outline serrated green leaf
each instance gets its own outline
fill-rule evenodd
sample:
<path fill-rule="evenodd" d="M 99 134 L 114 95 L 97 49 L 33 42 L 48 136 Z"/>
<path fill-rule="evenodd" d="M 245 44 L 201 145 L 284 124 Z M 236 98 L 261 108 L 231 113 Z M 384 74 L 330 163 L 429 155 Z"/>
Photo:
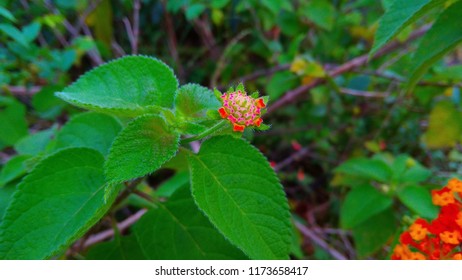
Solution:
<path fill-rule="evenodd" d="M 3 167 L 0 172 L 0 187 L 2 187 L 8 183 L 26 174 L 27 170 L 25 164 L 24 164 L 26 160 L 30 159 L 32 157 L 29 155 L 17 155 L 13 157 L 3 166 Z"/>
<path fill-rule="evenodd" d="M 387 10 L 379 22 L 379 26 L 376 32 L 373 46 L 369 54 L 370 58 L 391 39 L 406 27 L 413 23 L 426 13 L 432 9 L 442 5 L 446 0 L 409 0 L 403 1 L 395 0 Z"/>
<path fill-rule="evenodd" d="M 183 116 L 189 119 L 205 118 L 206 116 L 207 110 L 217 110 L 222 105 L 217 99 L 214 94 L 211 90 L 196 84 L 187 84 L 180 87 L 177 94 L 175 98 L 175 110 Z"/>
<path fill-rule="evenodd" d="M 252 259 L 287 259 L 291 240 L 291 226 L 287 200 L 277 177 L 267 161 L 259 151 L 244 140 L 234 138 L 230 136 L 218 136 L 204 142 L 199 153 L 189 157 L 191 172 L 192 192 L 196 203 L 223 235 Z"/>
<path fill-rule="evenodd" d="M 433 205 L 431 196 L 430 191 L 420 186 L 409 186 L 404 188 L 398 192 L 398 197 L 400 201 L 414 212 L 421 217 L 429 219 L 433 219 L 437 217 L 439 208 L 437 206 Z"/>
<path fill-rule="evenodd" d="M 25 106 L 21 103 L 13 99 L 0 96 L 0 121 L 1 125 L 0 142 L 0 148 L 2 143 L 6 146 L 11 146 L 15 144 L 18 140 L 27 135 L 27 123 L 25 118 L 26 110 Z"/>
<path fill-rule="evenodd" d="M 97 111 L 106 112 L 110 112 L 121 115 L 130 116 L 136 116 L 151 112 L 157 112 L 160 107 L 171 108 L 173 104 L 176 90 L 178 86 L 178 82 L 171 69 L 164 63 L 154 58 L 143 56 L 126 56 L 95 68 L 79 78 L 76 82 L 66 88 L 61 92 L 56 93 L 57 96 L 76 106 Z"/>
<path fill-rule="evenodd" d="M 460 12 L 462 9 L 462 2 L 458 1 L 446 9 L 437 19 L 436 21 L 427 33 L 423 37 L 417 49 L 413 58 L 413 68 L 411 77 L 409 81 L 409 86 L 411 90 L 418 81 L 430 67 L 432 65 L 446 54 L 457 46 L 462 40 L 462 19 Z"/>
<path fill-rule="evenodd" d="M 389 166 L 381 160 L 374 159 L 358 158 L 355 158 L 348 160 L 343 163 L 335 169 L 335 172 L 342 173 L 348 175 L 355 176 L 363 179 L 380 181 L 381 182 L 387 182 L 390 180 L 392 173 Z"/>
<path fill-rule="evenodd" d="M 393 202 L 391 198 L 386 196 L 371 186 L 358 186 L 351 190 L 346 197 L 341 209 L 340 216 L 340 220 L 342 228 L 352 228 L 360 224 L 376 214 L 383 211 L 391 206 Z"/>
<path fill-rule="evenodd" d="M 429 117 L 429 123 L 428 128 L 422 138 L 423 141 L 429 148 L 434 149 L 450 147 L 454 146 L 459 141 L 462 131 L 462 118 L 460 113 L 452 103 L 448 101 L 438 102 L 432 110 Z"/>
<path fill-rule="evenodd" d="M 101 154 L 94 150 L 86 148 L 73 148 L 63 150 L 44 159 L 23 180 L 19 185 L 6 212 L 0 227 L 0 259 L 45 259 L 57 254 L 81 236 L 103 216 L 109 208 L 116 196 L 111 197 L 105 205 L 104 200 L 104 180 L 103 165 L 104 159 Z"/>
<path fill-rule="evenodd" d="M 94 112 L 87 112 L 75 116 L 63 126 L 57 135 L 53 150 L 57 150 L 70 147 L 86 147 L 95 149 L 104 155 L 107 155 L 114 140 L 122 128 L 122 127 L 119 121 L 113 117 L 108 115 Z"/>
<path fill-rule="evenodd" d="M 125 128 L 120 133 L 115 140 L 112 146 L 105 165 L 105 173 L 109 184 L 115 184 L 119 183 L 143 176 L 156 170 L 175 155 L 179 147 L 179 139 L 180 135 L 177 132 L 169 130 L 166 122 L 162 117 L 155 115 L 144 115 L 134 120 Z"/>
<path fill-rule="evenodd" d="M 6 210 L 8 206 L 11 201 L 11 197 L 12 197 L 15 190 L 16 190 L 16 186 L 14 184 L 10 184 L 1 188 L 0 189 L 0 224 Z"/>
<path fill-rule="evenodd" d="M 388 208 L 388 210 L 380 212 L 361 224 L 354 228 L 352 231 L 356 249 L 359 257 L 365 257 L 377 251 L 391 239 L 397 230 L 397 224 L 392 210 Z"/>
<path fill-rule="evenodd" d="M 191 196 L 189 184 L 176 191 L 165 204 L 159 204 L 159 208 L 150 210 L 138 221 L 133 230 L 136 237 L 145 256 L 149 259 L 237 259 L 246 259 L 245 255 L 226 240 L 208 220 L 195 204 Z"/>

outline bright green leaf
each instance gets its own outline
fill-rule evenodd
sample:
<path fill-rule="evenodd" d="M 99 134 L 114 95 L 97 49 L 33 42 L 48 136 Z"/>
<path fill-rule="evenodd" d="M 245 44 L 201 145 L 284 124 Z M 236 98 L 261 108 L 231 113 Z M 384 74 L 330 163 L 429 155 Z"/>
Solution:
<path fill-rule="evenodd" d="M 200 16 L 204 11 L 206 8 L 206 6 L 202 4 L 198 3 L 197 4 L 193 4 L 186 9 L 186 16 L 187 20 L 193 20 Z"/>
<path fill-rule="evenodd" d="M 374 43 L 369 55 L 372 56 L 391 39 L 406 27 L 413 23 L 430 10 L 443 4 L 446 0 L 407 0 L 405 1 L 395 0 L 380 20 L 378 28 L 375 35 Z"/>
<path fill-rule="evenodd" d="M 246 259 L 245 255 L 226 240 L 208 220 L 202 212 L 198 210 L 191 196 L 189 186 L 183 186 L 172 195 L 166 204 L 159 204 L 158 209 L 153 209 L 146 213 L 135 226 L 133 230 L 143 252 L 148 259 L 197 259 Z"/>
<path fill-rule="evenodd" d="M 360 224 L 378 213 L 383 211 L 391 206 L 393 202 L 391 198 L 386 196 L 371 186 L 358 186 L 351 190 L 346 197 L 341 209 L 340 216 L 340 221 L 343 228 L 352 228 Z"/>
<path fill-rule="evenodd" d="M 46 130 L 40 131 L 33 134 L 27 136 L 17 141 L 14 147 L 16 151 L 20 154 L 37 155 L 45 150 L 48 145 L 52 139 L 56 131 L 55 126 Z"/>
<path fill-rule="evenodd" d="M 189 184 L 190 175 L 189 172 L 183 171 L 177 173 L 173 176 L 164 182 L 158 187 L 156 191 L 156 195 L 160 197 L 169 197 L 178 189 L 186 184 Z"/>
<path fill-rule="evenodd" d="M 103 163 L 104 159 L 101 154 L 94 150 L 85 148 L 71 148 L 54 154 L 40 162 L 23 180 L 18 187 L 6 212 L 0 228 L 0 259 L 43 259 L 51 257 L 60 252 L 81 236 L 89 229 L 106 213 L 115 197 L 110 197 L 105 205 L 103 197 L 105 184 L 103 169 Z"/>
<path fill-rule="evenodd" d="M 104 155 L 107 155 L 114 140 L 122 128 L 121 124 L 114 117 L 104 114 L 93 112 L 89 112 L 81 114 L 75 116 L 63 126 L 57 135 L 54 150 L 71 147 L 86 147 L 95 149 Z"/>
<path fill-rule="evenodd" d="M 143 56 L 126 56 L 95 68 L 82 76 L 74 83 L 66 88 L 61 92 L 56 93 L 57 96 L 76 106 L 97 111 L 115 113 L 120 115 L 135 116 L 150 112 L 158 112 L 159 106 L 169 108 L 173 105 L 176 90 L 178 86 L 178 82 L 171 69 L 162 62 L 154 58 Z"/>
<path fill-rule="evenodd" d="M 27 123 L 25 117 L 26 110 L 25 106 L 21 103 L 13 99 L 0 96 L 0 122 L 1 126 L 0 141 L 0 147 L 2 143 L 7 146 L 11 146 L 15 144 L 18 140 L 27 134 Z"/>
<path fill-rule="evenodd" d="M 1 223 L 3 216 L 10 202 L 14 192 L 16 190 L 16 186 L 13 184 L 11 184 L 0 188 L 0 223 Z"/>
<path fill-rule="evenodd" d="M 389 166 L 381 160 L 374 159 L 358 158 L 354 158 L 344 162 L 334 170 L 336 171 L 334 172 L 343 173 L 347 175 L 354 176 L 364 179 L 378 181 L 381 182 L 387 182 L 390 180 L 392 173 Z"/>
<path fill-rule="evenodd" d="M 291 234 L 290 216 L 286 197 L 276 175 L 263 155 L 246 141 L 228 136 L 220 136 L 209 139 L 202 144 L 200 152 L 196 155 L 191 155 L 189 159 L 191 170 L 193 196 L 198 206 L 223 235 L 252 259 L 286 259 L 290 250 Z"/>
<path fill-rule="evenodd" d="M 26 48 L 29 48 L 29 43 L 27 39 L 21 31 L 14 26 L 10 24 L 0 24 L 0 31 L 1 31 L 7 35 L 12 39 Z"/>
<path fill-rule="evenodd" d="M 179 139 L 180 135 L 174 131 L 170 131 L 164 119 L 156 115 L 144 115 L 131 122 L 116 138 L 112 146 L 105 165 L 105 173 L 109 184 L 114 184 L 140 177 L 152 172 L 158 169 L 163 164 L 175 155 L 179 147 Z"/>
<path fill-rule="evenodd" d="M 3 7 L 0 6 L 0 16 L 1 16 L 13 22 L 16 22 L 16 20 L 13 14 L 8 10 Z"/>
<path fill-rule="evenodd" d="M 398 196 L 402 203 L 412 210 L 414 212 L 421 217 L 429 219 L 433 219 L 437 217 L 439 208 L 437 206 L 433 205 L 431 195 L 429 190 L 424 188 L 420 186 L 409 186 L 405 188 L 398 192 Z"/>
<path fill-rule="evenodd" d="M 27 160 L 32 157 L 29 155 L 17 155 L 13 157 L 3 166 L 3 167 L 0 172 L 0 187 L 1 187 L 14 180 L 19 178 L 27 173 L 27 169 L 24 163 Z"/>
<path fill-rule="evenodd" d="M 458 1 L 449 7 L 441 14 L 428 32 L 423 37 L 417 49 L 413 58 L 413 73 L 409 82 L 411 89 L 415 85 L 428 69 L 432 65 L 446 54 L 457 46 L 462 40 L 462 18 L 459 13 L 462 9 L 462 2 Z"/>

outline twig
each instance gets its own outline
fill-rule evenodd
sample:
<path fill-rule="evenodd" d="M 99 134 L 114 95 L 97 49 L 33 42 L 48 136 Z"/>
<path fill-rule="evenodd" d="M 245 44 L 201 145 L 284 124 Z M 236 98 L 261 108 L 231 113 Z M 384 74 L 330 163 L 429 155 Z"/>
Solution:
<path fill-rule="evenodd" d="M 290 68 L 290 64 L 281 64 L 283 65 L 278 65 L 274 67 L 267 69 L 261 69 L 254 72 L 234 80 L 233 83 L 237 83 L 241 82 L 244 83 L 248 81 L 254 80 L 260 77 L 264 76 L 268 76 L 280 71 L 287 70 Z"/>
<path fill-rule="evenodd" d="M 345 88 L 340 88 L 340 92 L 344 94 L 355 96 L 367 97 L 378 98 L 384 98 L 389 96 L 389 94 L 388 93 L 374 92 L 364 91 L 351 89 Z"/>
<path fill-rule="evenodd" d="M 329 244 L 319 237 L 317 235 L 304 225 L 296 221 L 295 220 L 295 225 L 305 237 L 307 237 L 319 246 L 328 252 L 330 255 L 336 259 L 341 260 L 346 260 L 347 258 L 338 251 L 335 249 L 329 246 Z"/>
<path fill-rule="evenodd" d="M 297 151 L 285 159 L 281 162 L 277 164 L 274 168 L 275 171 L 279 171 L 280 170 L 286 166 L 289 165 L 295 161 L 299 160 L 305 156 L 309 153 L 309 149 L 305 147 L 303 147 L 303 148 L 298 151 Z"/>
<path fill-rule="evenodd" d="M 90 247 L 90 246 L 103 241 L 114 236 L 114 229 L 108 229 L 93 235 L 92 235 L 84 242 L 83 247 L 84 249 Z M 141 218 L 147 211 L 146 209 L 142 209 L 137 212 L 133 215 L 131 216 L 119 223 L 117 225 L 118 230 L 121 232 L 127 229 L 128 228 Z"/>
<path fill-rule="evenodd" d="M 325 82 L 325 79 L 317 79 L 307 85 L 303 85 L 293 90 L 289 91 L 283 96 L 275 102 L 270 106 L 269 106 L 267 114 L 269 114 L 273 112 L 277 109 L 295 101 L 306 92 L 311 89 Z M 430 27 L 429 25 L 426 25 L 412 33 L 407 40 L 403 43 L 396 41 L 388 44 L 376 53 L 371 59 L 375 59 L 391 52 L 402 46 L 403 46 L 416 39 L 422 36 Z M 366 54 L 355 58 L 335 68 L 329 72 L 327 76 L 332 78 L 349 71 L 367 64 L 369 58 L 368 54 Z"/>
<path fill-rule="evenodd" d="M 226 59 L 229 52 L 231 48 L 237 44 L 237 43 L 250 33 L 250 30 L 245 30 L 241 32 L 230 41 L 227 45 L 225 49 L 219 59 L 216 65 L 215 70 L 212 76 L 210 84 L 212 88 L 213 88 L 217 86 L 217 81 L 226 65 Z"/>
<path fill-rule="evenodd" d="M 177 68 L 177 70 L 180 81 L 183 81 L 185 77 L 185 73 L 181 62 L 179 56 L 177 48 L 177 39 L 172 18 L 169 12 L 167 11 L 166 6 L 166 1 L 164 1 L 163 6 L 164 4 L 164 9 L 165 11 L 164 16 L 167 34 L 168 36 L 168 44 L 170 53 L 174 60 L 176 64 Z"/>
<path fill-rule="evenodd" d="M 33 95 L 41 90 L 43 88 L 40 86 L 33 86 L 29 87 L 21 86 L 6 86 L 5 89 L 7 91 L 14 95 L 19 95 L 28 96 Z"/>

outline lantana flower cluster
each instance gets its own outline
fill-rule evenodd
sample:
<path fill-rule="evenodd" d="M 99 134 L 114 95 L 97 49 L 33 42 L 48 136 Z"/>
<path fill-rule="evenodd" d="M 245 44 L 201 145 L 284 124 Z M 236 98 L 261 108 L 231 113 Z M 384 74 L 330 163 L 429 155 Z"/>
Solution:
<path fill-rule="evenodd" d="M 266 103 L 264 97 L 257 98 L 253 95 L 258 95 L 258 93 L 250 95 L 246 93 L 242 86 L 238 86 L 235 91 L 231 90 L 225 93 L 221 94 L 220 98 L 222 102 L 222 107 L 218 109 L 221 118 L 229 120 L 233 126 L 233 130 L 236 132 L 243 132 L 246 127 L 251 127 L 256 128 L 260 127 L 263 121 L 261 116 L 264 112 L 264 108 L 266 108 Z"/>
<path fill-rule="evenodd" d="M 441 207 L 437 218 L 430 222 L 419 217 L 400 237 L 400 243 L 394 249 L 392 259 L 399 260 L 422 260 L 426 259 L 430 260 L 451 259 L 462 260 L 462 205 L 461 201 L 462 195 L 462 181 L 453 178 L 442 189 L 432 191 L 432 201 L 434 205 Z"/>

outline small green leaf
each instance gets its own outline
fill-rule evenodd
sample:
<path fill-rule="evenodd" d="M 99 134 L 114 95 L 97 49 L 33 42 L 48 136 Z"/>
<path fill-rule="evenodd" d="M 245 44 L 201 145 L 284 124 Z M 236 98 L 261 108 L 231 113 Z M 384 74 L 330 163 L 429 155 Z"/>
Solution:
<path fill-rule="evenodd" d="M 14 147 L 16 151 L 20 154 L 37 155 L 44 151 L 52 139 L 56 131 L 55 127 L 46 130 L 40 131 L 22 138 L 18 141 L 16 143 Z"/>
<path fill-rule="evenodd" d="M 62 90 L 62 87 L 58 86 L 48 86 L 41 89 L 40 91 L 33 95 L 31 103 L 34 109 L 38 115 L 42 118 L 53 120 L 61 114 L 62 110 L 67 104 L 62 100 L 54 96 L 54 92 Z"/>
<path fill-rule="evenodd" d="M 162 117 L 155 115 L 144 115 L 134 120 L 124 129 L 120 133 L 115 140 L 112 146 L 105 165 L 105 173 L 109 184 L 115 184 L 119 183 L 143 176 L 156 170 L 163 164 L 175 155 L 179 147 L 179 139 L 180 135 L 174 131 L 170 131 L 165 121 Z"/>
<path fill-rule="evenodd" d="M 186 19 L 189 20 L 193 20 L 200 16 L 204 11 L 206 8 L 206 6 L 202 4 L 198 3 L 197 4 L 193 4 L 186 9 Z"/>
<path fill-rule="evenodd" d="M 390 241 L 397 230 L 397 224 L 392 209 L 388 209 L 377 214 L 371 217 L 366 221 L 356 227 L 352 229 L 353 237 L 355 244 L 356 250 L 360 258 L 370 255 L 378 250 L 389 241 Z"/>
<path fill-rule="evenodd" d="M 392 172 L 387 164 L 382 161 L 377 159 L 354 158 L 349 160 L 348 160 L 343 163 L 335 169 L 335 172 L 342 173 L 349 175 L 358 177 L 363 179 L 379 181 L 380 182 L 387 182 L 391 179 Z"/>
<path fill-rule="evenodd" d="M 429 123 L 428 128 L 422 138 L 423 142 L 431 149 L 453 147 L 460 139 L 462 131 L 462 119 L 461 114 L 451 102 L 447 101 L 444 101 L 437 103 L 431 112 L 429 118 Z"/>
<path fill-rule="evenodd" d="M 189 172 L 183 171 L 175 174 L 175 175 L 164 182 L 158 187 L 156 191 L 156 195 L 160 197 L 170 197 L 176 190 L 185 185 L 190 183 L 189 182 L 190 176 Z"/>
<path fill-rule="evenodd" d="M 0 227 L 0 259 L 43 259 L 51 257 L 64 249 L 81 236 L 99 220 L 107 212 L 116 195 L 108 199 L 108 203 L 104 204 L 104 180 L 103 165 L 104 159 L 101 154 L 94 150 L 85 148 L 72 148 L 63 150 L 44 159 L 23 180 L 19 185 L 6 212 Z"/>
<path fill-rule="evenodd" d="M 13 22 L 16 22 L 16 20 L 13 14 L 8 10 L 3 7 L 0 6 L 0 16 L 1 16 Z"/>
<path fill-rule="evenodd" d="M 324 0 L 312 0 L 307 3 L 307 5 L 304 5 L 302 9 L 304 15 L 311 21 L 318 26 L 326 30 L 331 30 L 333 27 L 335 19 L 335 8 L 330 1 Z"/>
<path fill-rule="evenodd" d="M 207 110 L 217 110 L 221 105 L 211 90 L 196 84 L 187 84 L 180 87 L 176 96 L 175 101 L 175 110 L 183 116 L 189 119 L 205 118 Z"/>
<path fill-rule="evenodd" d="M 76 106 L 97 111 L 106 112 L 110 112 L 121 115 L 130 116 L 137 116 L 146 113 L 159 111 L 159 107 L 171 108 L 173 104 L 176 90 L 178 86 L 178 82 L 171 69 L 162 62 L 154 58 L 143 56 L 126 56 L 103 65 L 96 68 L 82 76 L 74 83 L 60 92 L 55 93 L 57 96 Z"/>
<path fill-rule="evenodd" d="M 16 42 L 26 48 L 29 48 L 29 43 L 27 39 L 21 31 L 14 26 L 10 24 L 0 24 L 0 31 L 1 31 L 7 35 Z"/>
<path fill-rule="evenodd" d="M 88 112 L 86 113 L 78 114 L 65 124 L 61 130 L 57 135 L 54 150 L 71 147 L 86 147 L 95 149 L 104 155 L 107 155 L 114 140 L 122 128 L 122 127 L 118 120 L 111 116 L 104 114 L 93 112 Z"/>
<path fill-rule="evenodd" d="M 159 204 L 159 208 L 148 211 L 137 223 L 133 229 L 135 235 L 146 258 L 151 259 L 178 259 L 182 260 L 189 259 L 194 260 L 203 259 L 246 259 L 245 255 L 226 240 L 199 210 L 192 199 L 189 186 L 184 186 L 176 191 L 165 204 Z"/>
<path fill-rule="evenodd" d="M 462 9 L 462 2 L 458 1 L 450 6 L 440 15 L 427 33 L 423 37 L 413 58 L 413 73 L 409 81 L 409 87 L 412 89 L 418 81 L 430 67 L 432 65 L 446 54 L 457 46 L 462 40 L 462 19 L 460 12 Z"/>
<path fill-rule="evenodd" d="M 30 24 L 23 27 L 22 32 L 24 36 L 28 43 L 29 43 L 36 39 L 39 34 L 41 28 L 41 24 L 37 22 L 34 22 Z"/>
<path fill-rule="evenodd" d="M 391 198 L 386 196 L 371 186 L 359 186 L 352 189 L 345 198 L 340 214 L 340 220 L 342 228 L 352 228 L 360 224 L 376 214 L 383 211 L 391 206 L 393 202 Z"/>
<path fill-rule="evenodd" d="M 14 180 L 19 178 L 27 173 L 27 169 L 25 165 L 24 162 L 32 157 L 29 155 L 17 155 L 13 157 L 3 166 L 3 167 L 0 172 L 0 187 L 1 187 Z"/>
<path fill-rule="evenodd" d="M 291 240 L 291 230 L 290 217 L 287 200 L 275 173 L 263 155 L 246 141 L 228 136 L 218 136 L 205 141 L 197 155 L 191 155 L 189 159 L 191 171 L 192 192 L 196 203 L 223 235 L 252 259 L 287 259 Z"/>
<path fill-rule="evenodd" d="M 446 0 L 407 0 L 405 1 L 395 0 L 380 20 L 378 28 L 375 35 L 374 43 L 369 55 L 371 57 L 391 39 L 406 27 L 412 24 L 426 13 L 432 9 L 442 5 Z"/>
<path fill-rule="evenodd" d="M 18 140 L 27 135 L 28 126 L 25 118 L 26 110 L 25 106 L 21 103 L 11 98 L 0 96 L 0 122 L 1 126 L 0 141 L 0 149 L 2 146 L 2 144 L 6 146 L 11 146 L 15 144 Z"/>
<path fill-rule="evenodd" d="M 11 201 L 11 196 L 12 198 L 14 191 L 15 193 L 16 188 L 15 184 L 10 184 L 0 188 L 0 224 L 7 208 Z"/>
<path fill-rule="evenodd" d="M 429 219 L 433 219 L 437 217 L 438 213 L 438 206 L 433 205 L 431 195 L 429 190 L 424 188 L 420 186 L 409 186 L 404 188 L 398 192 L 398 196 L 402 203 L 412 210 L 414 212 L 421 217 Z"/>

